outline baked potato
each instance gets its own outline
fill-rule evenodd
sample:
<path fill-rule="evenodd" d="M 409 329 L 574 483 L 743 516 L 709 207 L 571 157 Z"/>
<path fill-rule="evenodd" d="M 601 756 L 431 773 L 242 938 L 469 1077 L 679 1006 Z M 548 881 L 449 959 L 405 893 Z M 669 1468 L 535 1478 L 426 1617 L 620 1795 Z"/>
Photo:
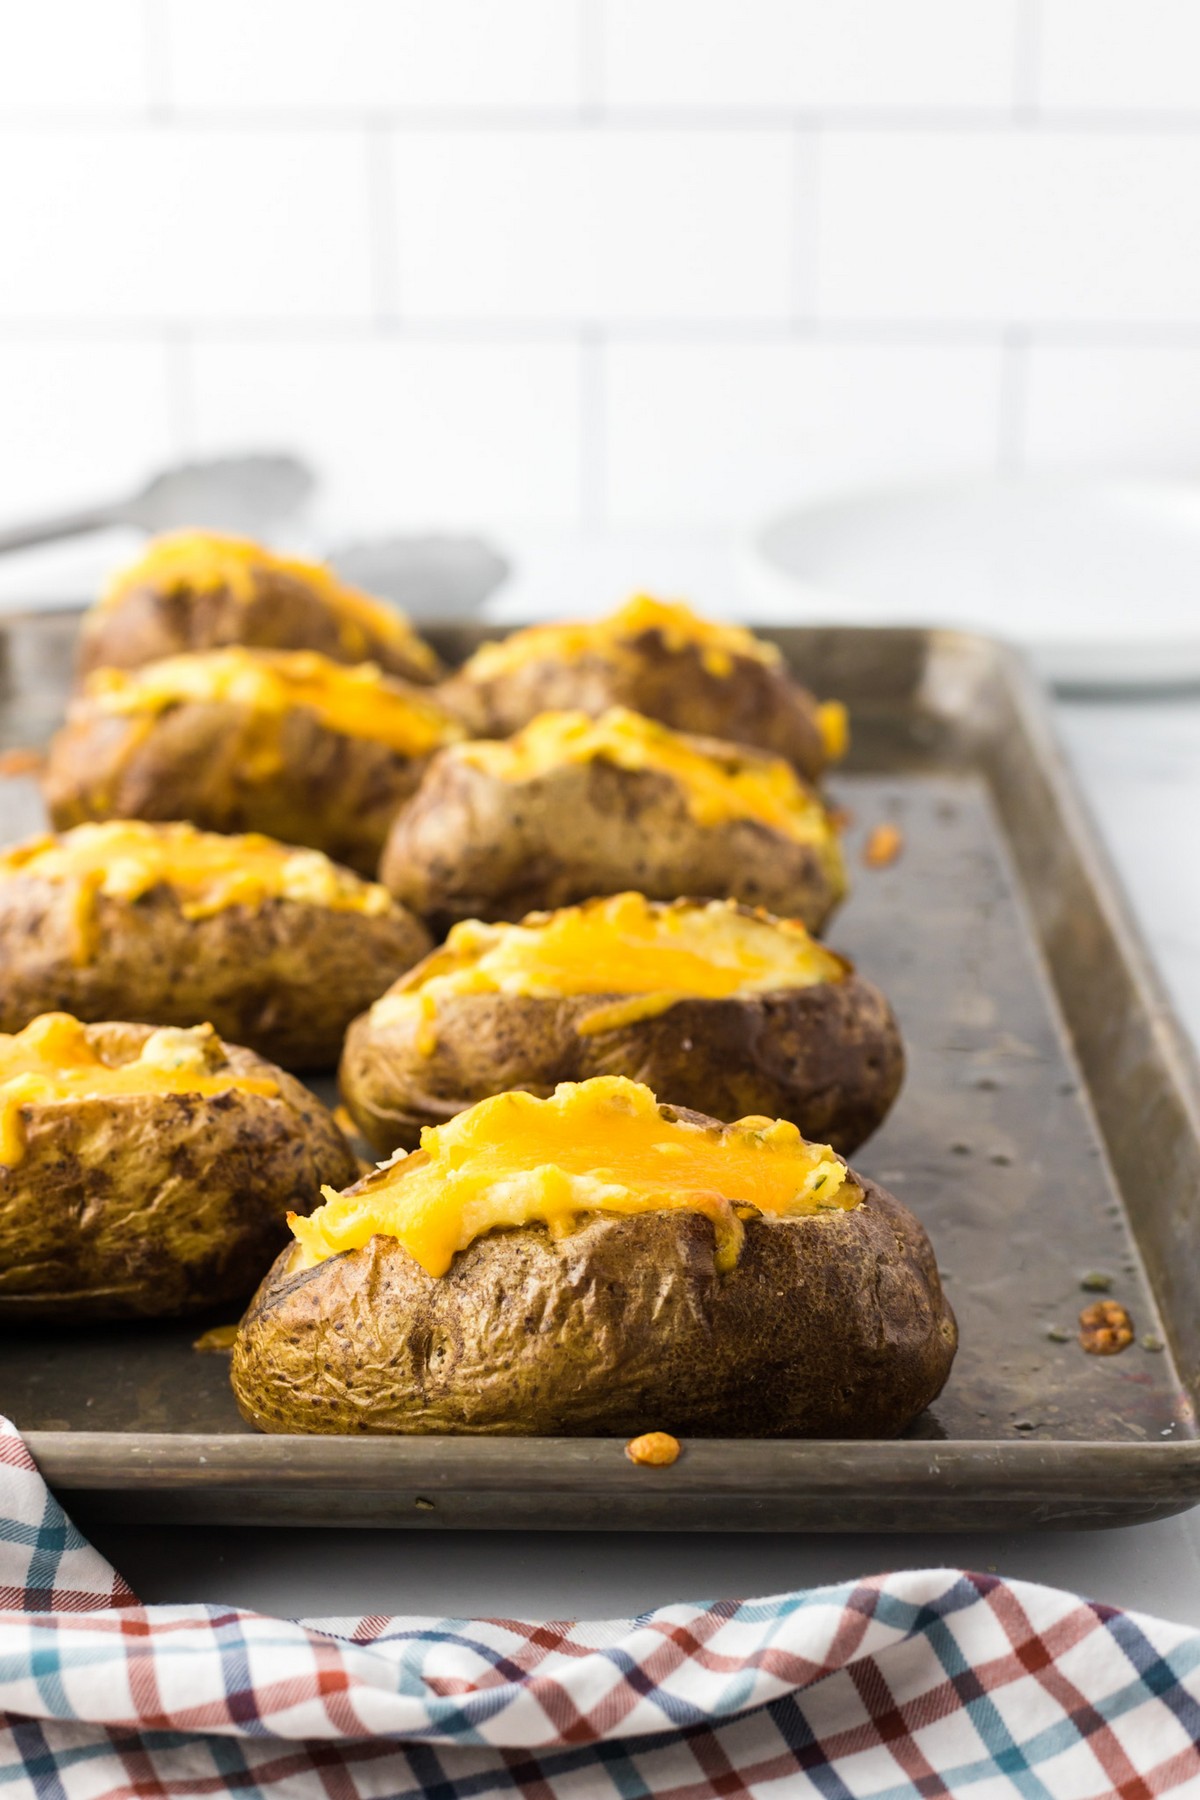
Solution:
<path fill-rule="evenodd" d="M 81 825 L 57 837 L 43 835 L 0 853 L 0 1032 L 17 1032 L 39 1013 L 63 1010 L 92 1023 L 114 1018 L 181 1027 L 210 1022 L 222 1038 L 242 1044 L 289 1068 L 323 1068 L 337 1063 L 346 1027 L 386 986 L 432 948 L 425 928 L 381 887 L 334 865 L 318 851 L 289 847 L 262 836 L 227 837 L 201 832 L 189 824 L 120 820 Z"/>
<path fill-rule="evenodd" d="M 83 621 L 77 664 L 81 677 L 99 667 L 133 668 L 179 654 L 236 645 L 278 650 L 311 649 L 342 663 L 374 662 L 388 673 L 419 683 L 434 682 L 442 672 L 438 658 L 399 611 L 340 581 L 328 566 L 279 556 L 256 542 L 209 532 L 189 531 L 168 534 L 151 541 L 139 557 L 116 574 Z"/>
<path fill-rule="evenodd" d="M 593 720 L 582 712 L 544 713 L 511 740 L 455 744 L 433 757 L 414 797 L 395 817 L 380 866 L 380 878 L 395 896 L 431 922 L 437 935 L 458 919 L 518 920 L 526 913 L 633 888 L 650 898 L 731 897 L 801 919 L 811 930 L 820 928 L 844 892 L 845 876 L 836 829 L 819 796 L 804 785 L 787 762 L 711 739 L 692 738 L 618 707 Z"/>
<path fill-rule="evenodd" d="M 956 1327 L 923 1229 L 895 1199 L 784 1122 L 752 1117 L 730 1125 L 656 1102 L 651 1090 L 620 1077 L 598 1077 L 541 1099 L 520 1092 L 495 1096 L 424 1135 L 419 1152 L 393 1160 L 291 1226 L 297 1241 L 279 1257 L 248 1309 L 235 1340 L 231 1379 L 243 1416 L 266 1431 L 629 1435 L 656 1428 L 682 1436 L 894 1436 L 939 1394 L 956 1350 Z"/>
<path fill-rule="evenodd" d="M 462 737 L 462 729 L 429 692 L 384 676 L 371 664 L 349 668 L 313 652 L 270 652 L 236 648 L 173 657 L 132 671 L 99 669 L 89 677 L 50 746 L 43 789 L 51 819 L 60 830 L 91 819 L 122 817 L 189 821 L 217 832 L 259 831 L 285 842 L 317 848 L 361 873 L 373 874 L 393 813 L 416 788 L 427 760 L 438 747 Z"/>
<path fill-rule="evenodd" d="M 848 1155 L 878 1126 L 898 1092 L 905 1064 L 899 1029 L 886 999 L 845 960 L 813 940 L 801 925 L 725 901 L 651 902 L 634 892 L 526 917 L 519 925 L 464 922 L 454 927 L 446 943 L 403 977 L 349 1028 L 339 1074 L 344 1101 L 363 1135 L 381 1153 L 415 1148 L 424 1126 L 440 1124 L 479 1100 L 511 1088 L 549 1096 L 559 1083 L 604 1074 L 632 1076 L 669 1101 L 728 1121 L 753 1113 L 790 1119 L 804 1134 Z"/>
<path fill-rule="evenodd" d="M 711 623 L 696 616 L 687 606 L 639 596 L 600 620 L 533 626 L 516 632 L 501 642 L 485 644 L 443 685 L 443 696 L 477 737 L 507 737 L 547 710 L 581 710 L 594 716 L 620 705 L 685 732 L 762 748 L 787 758 L 810 780 L 845 752 L 847 735 L 845 710 L 836 702 L 821 704 L 789 674 L 778 648 L 741 627 Z"/>
<path fill-rule="evenodd" d="M 119 1022 L 84 1024 L 62 1013 L 35 1018 L 20 1034 L 0 1036 L 0 1320 L 161 1317 L 238 1304 L 246 1298 L 287 1235 L 287 1215 L 316 1203 L 323 1183 L 353 1180 L 358 1165 L 331 1116 L 298 1081 L 244 1048 L 224 1044 L 208 1026 L 185 1030 Z"/>

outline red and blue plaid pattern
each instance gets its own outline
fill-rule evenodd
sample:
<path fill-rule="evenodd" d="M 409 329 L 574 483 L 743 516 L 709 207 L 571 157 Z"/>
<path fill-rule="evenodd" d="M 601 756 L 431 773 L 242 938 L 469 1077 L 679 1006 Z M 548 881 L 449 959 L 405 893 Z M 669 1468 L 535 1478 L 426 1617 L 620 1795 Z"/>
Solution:
<path fill-rule="evenodd" d="M 372 1617 L 297 1623 L 214 1606 L 143 1607 L 63 1515 L 10 1425 L 0 1431 L 0 1792 L 65 1800 L 116 1800 L 233 1794 L 331 1800 L 478 1800 L 497 1794 L 533 1800 L 715 1800 L 715 1796 L 892 1800 L 949 1795 L 1067 1800 L 1200 1793 L 1200 1634 L 1035 1586 L 950 1570 L 921 1571 L 773 1598 L 666 1607 L 636 1620 L 568 1624 Z"/>

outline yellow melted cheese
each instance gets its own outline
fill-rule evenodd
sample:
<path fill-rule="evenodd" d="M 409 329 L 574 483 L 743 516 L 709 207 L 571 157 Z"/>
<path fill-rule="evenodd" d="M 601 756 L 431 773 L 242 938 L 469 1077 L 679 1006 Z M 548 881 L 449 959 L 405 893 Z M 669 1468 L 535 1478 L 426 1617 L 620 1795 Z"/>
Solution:
<path fill-rule="evenodd" d="M 560 1086 L 548 1100 L 515 1091 L 484 1100 L 444 1125 L 422 1131 L 420 1151 L 385 1164 L 354 1193 L 324 1189 L 325 1203 L 309 1217 L 289 1216 L 298 1245 L 291 1268 L 310 1267 L 338 1253 L 363 1247 L 376 1234 L 396 1239 L 431 1276 L 444 1275 L 456 1254 L 489 1230 L 543 1224 L 556 1236 L 571 1231 L 587 1213 L 630 1215 L 684 1209 L 709 1216 L 716 1229 L 719 1267 L 732 1267 L 741 1248 L 743 1216 L 794 1217 L 854 1208 L 862 1195 L 829 1147 L 807 1144 L 792 1123 L 751 1117 L 719 1131 L 664 1117 L 650 1089 L 624 1078 L 607 1076 Z"/>
<path fill-rule="evenodd" d="M 302 707 L 311 710 L 326 728 L 344 735 L 379 742 L 404 755 L 421 755 L 464 736 L 462 728 L 425 690 L 404 688 L 372 664 L 345 666 L 312 651 L 266 651 L 234 647 L 175 656 L 128 671 L 103 667 L 87 678 L 86 695 L 105 713 L 127 716 L 151 716 L 183 702 L 228 702 L 243 707 L 263 721 L 281 722 L 289 711 Z"/>
<path fill-rule="evenodd" d="M 438 668 L 432 651 L 413 631 L 407 617 L 364 592 L 342 582 L 327 565 L 280 556 L 252 540 L 202 531 L 182 531 L 153 538 L 138 558 L 115 575 L 99 599 L 99 609 L 112 608 L 134 590 L 149 586 L 169 595 L 183 592 L 203 594 L 226 590 L 238 604 L 248 605 L 256 598 L 263 577 L 283 576 L 308 588 L 335 617 L 346 654 L 362 659 L 369 654 L 372 639 L 392 645 L 432 677 Z"/>
<path fill-rule="evenodd" d="M 753 819 L 799 842 L 834 845 L 834 836 L 824 806 L 784 759 L 732 748 L 720 757 L 704 753 L 695 740 L 625 708 L 611 708 L 596 720 L 579 711 L 543 712 L 510 740 L 477 740 L 456 747 L 455 756 L 510 783 L 529 781 L 563 766 L 601 760 L 631 771 L 650 770 L 671 777 L 683 789 L 695 822 L 708 827 L 735 818 Z"/>
<path fill-rule="evenodd" d="M 99 895 L 133 902 L 160 885 L 171 889 L 185 918 L 202 920 L 235 905 L 256 911 L 270 900 L 279 899 L 375 916 L 390 912 L 393 903 L 386 890 L 336 865 L 318 850 L 291 848 L 261 834 L 229 836 L 201 831 L 189 823 L 155 824 L 131 819 L 83 824 L 58 836 L 44 835 L 0 853 L 0 879 L 19 874 L 71 889 L 75 963 L 86 964 L 95 950 L 96 899 Z"/>
<path fill-rule="evenodd" d="M 817 724 L 825 750 L 827 761 L 836 762 L 844 758 L 849 747 L 850 733 L 848 711 L 844 703 L 837 701 L 825 701 L 817 706 Z"/>
<path fill-rule="evenodd" d="M 669 652 L 678 653 L 691 647 L 699 651 L 706 671 L 717 678 L 730 675 L 736 659 L 751 659 L 775 668 L 783 662 L 777 647 L 760 639 L 743 627 L 704 620 L 683 603 L 662 601 L 639 594 L 611 614 L 597 620 L 570 621 L 524 628 L 500 642 L 483 645 L 466 664 L 463 673 L 473 680 L 489 680 L 531 663 L 575 661 L 593 653 L 618 658 L 643 634 L 657 632 Z"/>
<path fill-rule="evenodd" d="M 623 998 L 584 1014 L 575 1029 L 588 1036 L 659 1013 L 683 997 L 716 998 L 842 981 L 848 968 L 842 959 L 814 940 L 800 922 L 749 912 L 732 901 L 654 903 L 635 891 L 531 916 L 517 924 L 488 924 L 473 920 L 454 925 L 445 943 L 371 1007 L 374 1027 L 418 1021 L 418 1045 L 429 1054 L 437 1041 L 433 1027 L 441 1002 L 462 994 L 502 994 L 526 997 L 617 995 Z"/>
<path fill-rule="evenodd" d="M 68 1013 L 49 1013 L 36 1018 L 18 1034 L 0 1034 L 0 1166 L 11 1168 L 21 1160 L 25 1147 L 22 1108 L 115 1097 L 182 1093 L 210 1095 L 236 1090 L 271 1098 L 279 1093 L 278 1084 L 272 1079 L 212 1069 L 211 1062 L 216 1042 L 211 1026 L 159 1029 L 146 1038 L 137 1057 L 123 1064 L 106 1064 L 89 1041 L 83 1024 Z"/>

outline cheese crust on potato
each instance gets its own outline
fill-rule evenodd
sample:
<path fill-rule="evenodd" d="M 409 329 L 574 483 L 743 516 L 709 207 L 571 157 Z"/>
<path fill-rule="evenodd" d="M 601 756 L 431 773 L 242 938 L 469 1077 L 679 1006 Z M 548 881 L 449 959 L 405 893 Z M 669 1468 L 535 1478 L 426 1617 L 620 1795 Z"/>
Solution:
<path fill-rule="evenodd" d="M 257 542 L 220 533 L 193 530 L 168 533 L 152 540 L 138 557 L 118 572 L 83 619 L 77 668 L 82 676 L 100 667 L 133 668 L 179 654 L 236 645 L 278 650 L 313 650 L 342 663 L 374 662 L 386 672 L 421 684 L 435 681 L 442 671 L 437 657 L 400 611 L 340 580 L 328 566 L 279 555 Z"/>
<path fill-rule="evenodd" d="M 709 622 L 683 604 L 639 595 L 601 619 L 531 626 L 482 647 L 443 686 L 444 697 L 477 737 L 511 736 L 544 710 L 580 710 L 596 716 L 617 705 L 636 711 L 686 733 L 741 743 L 785 757 L 812 780 L 846 752 L 846 712 L 835 702 L 821 704 L 790 674 L 777 647 L 740 626 Z"/>
<path fill-rule="evenodd" d="M 234 1392 L 246 1418 L 269 1431 L 635 1435 L 652 1427 L 679 1436 L 872 1436 L 897 1434 L 940 1393 L 953 1360 L 957 1333 L 926 1234 L 896 1200 L 785 1122 L 753 1117 L 729 1124 L 658 1103 L 648 1088 L 619 1077 L 599 1077 L 540 1098 L 521 1093 L 499 1094 L 423 1135 L 420 1151 L 393 1160 L 293 1225 L 296 1243 L 275 1262 L 241 1324 L 232 1365 Z"/>
<path fill-rule="evenodd" d="M 17 1032 L 39 1013 L 64 1010 L 92 1023 L 115 1018 L 177 1027 L 211 1023 L 223 1039 L 242 1044 L 289 1068 L 325 1068 L 337 1063 L 346 1028 L 357 1013 L 432 947 L 425 928 L 382 888 L 333 863 L 318 851 L 286 845 L 261 835 L 226 836 L 198 831 L 192 824 L 118 820 L 80 825 L 58 836 L 45 835 L 0 852 L 0 1031 Z"/>
<path fill-rule="evenodd" d="M 224 1044 L 208 1026 L 186 1030 L 117 1022 L 86 1025 L 64 1013 L 34 1019 L 20 1034 L 0 1035 L 0 1317 L 80 1319 L 169 1316 L 238 1303 L 249 1293 L 286 1236 L 286 1217 L 315 1205 L 323 1184 L 354 1179 L 357 1163 L 328 1111 L 296 1079 L 242 1047 Z"/>
<path fill-rule="evenodd" d="M 101 668 L 89 677 L 50 747 L 42 791 L 56 828 L 107 818 L 184 819 L 210 831 L 258 831 L 286 842 L 316 848 L 361 873 L 373 875 L 393 815 L 413 792 L 433 752 L 463 736 L 463 730 L 429 691 L 386 676 L 371 663 L 348 667 L 315 653 L 254 650 L 239 647 L 173 657 L 129 671 Z"/>
<path fill-rule="evenodd" d="M 884 996 L 799 924 L 728 901 L 649 901 L 638 893 L 626 893 L 530 916 L 518 924 L 464 922 L 454 926 L 446 943 L 403 976 L 350 1027 L 339 1073 L 343 1097 L 362 1133 L 382 1153 L 416 1146 L 423 1126 L 440 1124 L 481 1099 L 513 1087 L 546 1097 L 561 1082 L 614 1073 L 638 1079 L 672 1102 L 728 1121 L 753 1112 L 792 1119 L 804 1134 L 850 1154 L 879 1124 L 899 1090 L 905 1064 L 899 1029 Z"/>
<path fill-rule="evenodd" d="M 737 899 L 797 918 L 813 930 L 821 927 L 845 891 L 845 871 L 834 821 L 818 795 L 802 782 L 788 762 L 715 740 L 687 736 L 618 707 L 595 719 L 581 712 L 545 713 L 510 740 L 455 744 L 433 758 L 413 799 L 396 815 L 379 869 L 383 884 L 440 932 L 459 919 L 518 920 L 526 913 L 632 889 L 659 900 L 686 895 Z"/>

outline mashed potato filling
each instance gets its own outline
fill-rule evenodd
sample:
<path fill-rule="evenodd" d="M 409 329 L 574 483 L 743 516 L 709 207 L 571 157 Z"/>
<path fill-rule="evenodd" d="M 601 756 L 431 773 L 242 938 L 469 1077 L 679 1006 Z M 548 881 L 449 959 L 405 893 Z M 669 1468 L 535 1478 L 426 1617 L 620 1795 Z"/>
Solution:
<path fill-rule="evenodd" d="M 366 657 L 372 637 L 394 645 L 433 677 L 437 666 L 432 651 L 416 636 L 404 614 L 341 581 L 327 565 L 280 556 L 254 541 L 228 535 L 197 531 L 182 531 L 153 538 L 140 557 L 115 574 L 99 600 L 100 609 L 112 607 L 139 588 L 152 587 L 166 594 L 186 592 L 203 594 L 226 590 L 239 605 L 248 606 L 256 597 L 263 579 L 278 575 L 308 587 L 338 620 L 341 642 L 348 655 Z"/>
<path fill-rule="evenodd" d="M 157 1029 L 146 1038 L 137 1057 L 122 1064 L 106 1063 L 89 1040 L 84 1025 L 66 1012 L 40 1015 L 18 1034 L 0 1034 L 0 1166 L 10 1168 L 20 1161 L 26 1148 L 22 1108 L 124 1096 L 178 1094 L 212 1095 L 235 1090 L 272 1098 L 280 1091 L 274 1079 L 212 1068 L 219 1045 L 211 1026 Z"/>
<path fill-rule="evenodd" d="M 312 651 L 270 651 L 235 647 L 170 657 L 131 671 L 108 668 L 97 669 L 86 681 L 86 694 L 102 711 L 113 715 L 150 717 L 185 702 L 226 702 L 241 706 L 277 732 L 287 714 L 298 708 L 308 708 L 330 731 L 379 742 L 403 755 L 421 755 L 465 736 L 462 727 L 423 689 L 405 689 L 370 663 L 347 667 Z"/>
<path fill-rule="evenodd" d="M 706 827 L 737 818 L 751 819 L 799 842 L 827 846 L 836 853 L 836 837 L 823 804 L 784 759 L 737 749 L 713 756 L 698 747 L 697 741 L 625 708 L 611 708 L 595 720 L 581 711 L 543 712 L 513 738 L 504 741 L 480 740 L 456 746 L 455 756 L 508 782 L 530 781 L 565 765 L 604 761 L 630 771 L 652 771 L 671 777 L 685 793 L 693 818 Z"/>
<path fill-rule="evenodd" d="M 372 915 L 387 913 L 393 904 L 386 890 L 334 864 L 318 850 L 293 848 L 261 834 L 230 836 L 200 831 L 191 824 L 118 820 L 81 825 L 58 836 L 44 835 L 0 853 L 0 878 L 20 874 L 68 888 L 72 894 L 75 962 L 84 964 L 95 951 L 96 900 L 99 895 L 134 902 L 161 885 L 173 891 L 185 919 L 205 919 L 236 905 L 256 911 L 271 900 L 280 899 Z"/>
<path fill-rule="evenodd" d="M 813 939 L 801 923 L 752 912 L 729 900 L 654 902 L 634 891 L 530 916 L 518 924 L 488 924 L 471 920 L 453 926 L 446 943 L 370 1009 L 374 1027 L 419 1020 L 419 1032 L 432 1025 L 442 1001 L 464 994 L 494 994 L 546 998 L 595 994 L 624 997 L 583 1015 L 575 1029 L 589 1036 L 664 1011 L 682 997 L 715 998 L 841 981 L 847 972 L 846 962 Z"/>
<path fill-rule="evenodd" d="M 620 658 L 641 636 L 656 632 L 670 653 L 696 648 L 708 674 L 721 679 L 731 675 L 735 659 L 750 659 L 774 668 L 783 665 L 778 647 L 762 640 L 743 627 L 706 621 L 681 602 L 664 602 L 639 593 L 611 614 L 597 620 L 573 621 L 524 628 L 500 642 L 484 644 L 465 665 L 464 672 L 470 679 L 488 680 L 536 662 L 572 662 L 597 653 L 610 660 Z"/>
<path fill-rule="evenodd" d="M 385 1164 L 354 1191 L 323 1190 L 325 1201 L 310 1217 L 288 1216 L 299 1247 L 290 1266 L 298 1270 L 367 1244 L 376 1234 L 396 1239 L 431 1277 L 445 1274 L 455 1256 L 485 1232 L 541 1224 L 557 1237 L 569 1233 L 587 1214 L 635 1215 L 659 1211 L 691 1211 L 709 1217 L 716 1231 L 718 1267 L 730 1269 L 740 1254 L 745 1216 L 794 1217 L 853 1209 L 863 1197 L 831 1148 L 807 1143 L 792 1123 L 753 1116 L 726 1127 L 701 1126 L 660 1107 L 649 1088 L 625 1078 L 605 1076 L 576 1084 L 562 1083 L 548 1100 L 513 1091 L 486 1099 L 442 1126 L 423 1129 L 420 1150 Z"/>

